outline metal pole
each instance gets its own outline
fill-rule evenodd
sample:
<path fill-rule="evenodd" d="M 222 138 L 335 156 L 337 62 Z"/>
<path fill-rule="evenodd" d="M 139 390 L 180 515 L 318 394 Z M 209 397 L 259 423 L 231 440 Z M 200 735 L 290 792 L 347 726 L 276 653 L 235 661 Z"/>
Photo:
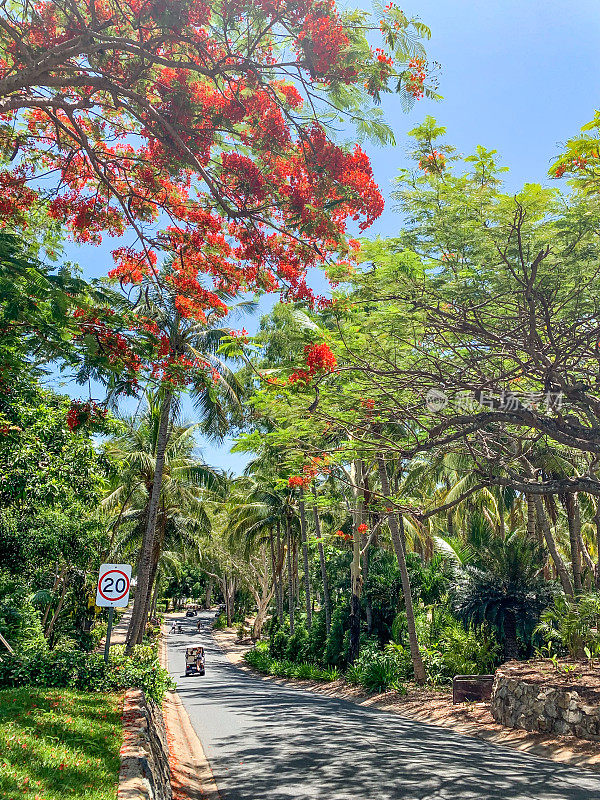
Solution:
<path fill-rule="evenodd" d="M 111 636 L 113 621 L 114 607 L 110 606 L 109 611 L 108 624 L 104 655 L 104 661 L 108 664 L 109 656 L 110 640 Z"/>

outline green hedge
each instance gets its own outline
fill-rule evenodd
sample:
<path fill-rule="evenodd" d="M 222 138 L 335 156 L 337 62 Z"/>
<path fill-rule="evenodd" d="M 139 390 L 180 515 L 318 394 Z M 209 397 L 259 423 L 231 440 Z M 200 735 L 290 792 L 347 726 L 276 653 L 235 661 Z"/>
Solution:
<path fill-rule="evenodd" d="M 246 662 L 255 669 L 263 673 L 280 677 L 322 681 L 329 682 L 341 677 L 340 671 L 332 667 L 321 667 L 307 662 L 297 663 L 287 659 L 281 660 L 270 656 L 266 646 L 258 644 L 257 647 L 247 652 L 244 657 Z"/>
<path fill-rule="evenodd" d="M 168 672 L 158 664 L 155 647 L 140 645 L 134 648 L 131 657 L 126 656 L 122 646 L 112 646 L 108 665 L 104 661 L 102 653 L 81 651 L 69 643 L 60 645 L 53 650 L 39 649 L 22 654 L 3 655 L 0 661 L 0 689 L 23 686 L 56 687 L 66 687 L 82 690 L 103 692 L 135 687 L 141 689 L 158 703 L 162 702 L 165 692 L 175 686 Z"/>

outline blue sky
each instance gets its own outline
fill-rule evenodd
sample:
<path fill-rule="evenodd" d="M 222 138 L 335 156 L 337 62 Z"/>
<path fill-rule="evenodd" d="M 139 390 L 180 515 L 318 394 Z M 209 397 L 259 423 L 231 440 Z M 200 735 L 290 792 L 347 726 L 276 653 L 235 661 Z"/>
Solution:
<path fill-rule="evenodd" d="M 439 90 L 444 99 L 439 104 L 421 100 L 408 115 L 402 112 L 399 101 L 390 96 L 382 103 L 387 119 L 395 131 L 397 146 L 385 149 L 367 145 L 377 180 L 387 200 L 396 171 L 405 163 L 406 133 L 430 113 L 448 129 L 447 138 L 463 154 L 468 154 L 479 144 L 498 150 L 503 164 L 511 168 L 506 180 L 509 187 L 516 190 L 524 183 L 544 181 L 548 167 L 562 144 L 593 116 L 594 109 L 600 106 L 600 72 L 597 61 L 600 50 L 600 4 L 595 0 L 507 0 L 484 2 L 480 0 L 403 0 L 400 5 L 408 15 L 416 14 L 433 29 L 428 51 L 430 59 L 441 63 Z M 110 251 L 115 245 L 109 242 L 100 247 L 68 247 L 68 257 L 80 263 L 87 277 L 102 276 L 110 267 Z M 202 451 L 209 464 L 238 472 L 243 469 L 244 457 L 229 453 L 229 441 L 219 447 L 203 446 Z M 398 220 L 389 201 L 383 214 L 367 234 L 393 235 L 398 229 Z M 81 395 L 76 386 L 70 394 Z"/>

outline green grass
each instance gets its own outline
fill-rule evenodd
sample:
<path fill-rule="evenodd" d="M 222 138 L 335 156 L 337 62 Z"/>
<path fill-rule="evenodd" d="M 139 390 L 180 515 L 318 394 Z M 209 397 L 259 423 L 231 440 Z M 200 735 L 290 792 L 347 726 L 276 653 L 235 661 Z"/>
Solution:
<path fill-rule="evenodd" d="M 115 800 L 120 762 L 119 753 L 122 740 L 121 697 L 117 694 L 96 694 L 60 689 L 43 689 L 27 687 L 0 691 L 0 799 L 5 800 L 62 800 L 67 797 L 88 800 Z"/>

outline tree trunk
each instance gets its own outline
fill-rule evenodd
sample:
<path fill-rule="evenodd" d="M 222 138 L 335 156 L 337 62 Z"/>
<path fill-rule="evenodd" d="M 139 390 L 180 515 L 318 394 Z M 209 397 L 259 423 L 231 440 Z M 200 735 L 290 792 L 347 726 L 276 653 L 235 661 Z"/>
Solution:
<path fill-rule="evenodd" d="M 139 628 L 138 635 L 137 644 L 141 644 L 150 615 L 150 602 L 158 570 L 158 566 L 162 549 L 162 542 L 164 541 L 165 525 L 164 506 L 160 520 L 160 533 L 154 537 L 151 566 L 149 576 L 148 589 L 142 611 L 142 623 Z"/>
<path fill-rule="evenodd" d="M 542 500 L 540 496 L 536 495 L 534 500 L 536 509 L 537 521 L 543 532 L 545 540 L 564 592 L 570 597 L 574 597 L 573 585 L 566 566 L 559 552 L 554 538 L 551 531 L 549 522 L 543 506 Z"/>
<path fill-rule="evenodd" d="M 293 636 L 295 627 L 294 615 L 295 609 L 295 601 L 294 582 L 292 568 L 292 556 L 291 552 L 292 548 L 291 532 L 290 527 L 290 520 L 286 516 L 287 557 L 288 587 L 288 603 L 290 627 L 290 632 Z"/>
<path fill-rule="evenodd" d="M 367 632 L 370 636 L 373 626 L 373 619 L 372 604 L 368 595 L 365 599 L 365 612 L 367 628 Z M 369 548 L 365 547 L 362 556 L 362 571 L 363 583 L 368 580 L 369 564 Z M 362 541 L 361 543 L 361 549 L 363 546 Z"/>
<path fill-rule="evenodd" d="M 305 507 L 304 496 L 304 490 L 301 486 L 299 494 L 299 510 L 303 561 L 305 598 L 307 622 L 308 629 L 312 626 L 312 610 L 310 584 L 309 562 L 308 549 L 307 531 Z"/>
<path fill-rule="evenodd" d="M 352 664 L 359 655 L 360 645 L 360 598 L 362 582 L 361 567 L 361 535 L 358 528 L 362 522 L 362 502 L 361 497 L 363 490 L 363 476 L 362 461 L 358 459 L 352 462 L 351 473 L 355 503 L 356 508 L 353 513 L 353 555 L 351 567 L 351 596 L 349 630 L 349 643 L 350 641 L 348 660 Z"/>
<path fill-rule="evenodd" d="M 63 578 L 63 582 L 59 601 L 55 612 L 45 633 L 46 640 L 51 643 L 55 625 L 63 606 L 68 584 L 69 583 L 66 574 Z"/>
<path fill-rule="evenodd" d="M 536 541 L 536 511 L 535 498 L 530 494 L 526 494 L 527 516 L 527 532 L 528 536 L 532 541 Z"/>
<path fill-rule="evenodd" d="M 581 522 L 578 500 L 576 494 L 569 492 L 565 496 L 565 501 L 568 523 L 573 581 L 573 587 L 576 594 L 582 593 L 582 580 L 581 557 L 579 546 L 579 541 Z"/>
<path fill-rule="evenodd" d="M 149 618 L 151 619 L 155 618 L 159 591 L 159 578 L 160 577 L 156 576 L 154 582 L 154 590 L 151 605 Z"/>
<path fill-rule="evenodd" d="M 596 588 L 600 590 L 600 497 L 596 497 L 596 510 L 594 518 L 596 529 L 597 564 L 596 567 Z"/>
<path fill-rule="evenodd" d="M 204 606 L 206 610 L 210 609 L 212 600 L 213 579 L 209 578 L 207 582 L 205 593 L 205 597 Z"/>
<path fill-rule="evenodd" d="M 48 617 L 52 607 L 53 601 L 54 600 L 53 596 L 58 589 L 60 583 L 63 579 L 67 569 L 65 564 L 56 575 L 53 586 L 51 592 L 51 598 L 49 602 L 46 607 L 41 623 L 42 629 L 45 630 Z M 57 567 L 58 570 L 58 564 Z"/>
<path fill-rule="evenodd" d="M 426 678 L 425 670 L 419 647 L 415 624 L 413 599 L 403 543 L 404 537 L 404 526 L 401 513 L 398 520 L 395 514 L 388 514 L 388 524 L 390 529 L 392 541 L 400 572 L 407 619 L 407 629 L 414 672 L 416 682 L 421 684 L 425 682 Z M 383 457 L 379 456 L 377 460 L 380 480 L 383 494 L 390 497 L 390 490 L 386 467 Z"/>
<path fill-rule="evenodd" d="M 166 450 L 168 441 L 170 415 L 172 396 L 171 392 L 167 391 L 163 399 L 157 439 L 154 478 L 148 506 L 148 516 L 138 564 L 137 584 L 132 615 L 127 637 L 127 652 L 129 653 L 139 638 L 144 625 L 144 611 L 149 593 L 149 584 L 156 525 L 159 507 Z"/>
<path fill-rule="evenodd" d="M 313 511 L 316 537 L 318 541 L 318 547 L 320 564 L 321 576 L 323 587 L 323 602 L 325 613 L 325 620 L 327 637 L 329 635 L 331 624 L 331 603 L 328 579 L 325 556 L 321 534 L 320 522 L 316 500 L 316 491 L 313 486 L 313 492 L 315 500 L 313 507 Z"/>
<path fill-rule="evenodd" d="M 507 611 L 504 620 L 504 655 L 505 661 L 517 660 L 519 656 L 519 650 L 516 625 L 516 617 L 514 611 Z"/>

